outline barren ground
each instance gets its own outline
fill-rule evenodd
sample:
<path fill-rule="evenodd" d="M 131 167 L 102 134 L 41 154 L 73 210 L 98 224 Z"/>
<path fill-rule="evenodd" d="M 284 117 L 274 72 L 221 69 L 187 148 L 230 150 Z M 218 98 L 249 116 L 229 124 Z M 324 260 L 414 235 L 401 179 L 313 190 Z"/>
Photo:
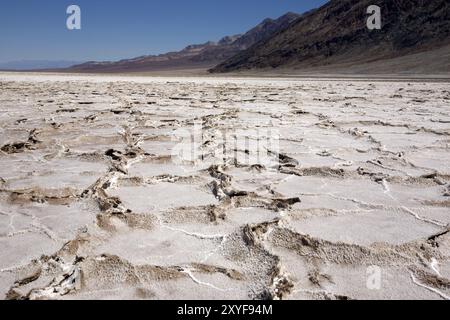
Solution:
<path fill-rule="evenodd" d="M 2 73 L 0 82 L 0 298 L 11 299 L 433 299 L 450 299 L 450 92 L 448 83 L 393 81 L 194 78 L 162 78 L 20 74 Z M 279 148 L 265 152 L 280 165 L 270 167 L 251 158 L 245 144 L 233 145 L 221 132 L 253 140 L 255 131 L 279 133 Z M 180 132 L 189 131 L 198 123 L 202 125 L 201 162 L 175 161 L 172 152 L 180 143 Z M 224 155 L 216 151 L 224 149 L 233 151 Z"/>

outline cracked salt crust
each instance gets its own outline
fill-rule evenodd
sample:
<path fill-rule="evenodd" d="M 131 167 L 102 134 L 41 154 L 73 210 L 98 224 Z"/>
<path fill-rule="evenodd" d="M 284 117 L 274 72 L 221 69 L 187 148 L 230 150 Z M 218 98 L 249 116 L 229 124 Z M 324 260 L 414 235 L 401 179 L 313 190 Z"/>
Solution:
<path fill-rule="evenodd" d="M 450 267 L 449 203 L 450 115 L 447 84 L 438 82 L 320 80 L 204 78 L 168 78 L 0 73 L 0 297 L 8 299 L 388 299 L 449 299 Z M 232 132 L 254 139 L 254 128 L 280 133 L 280 149 L 270 155 L 282 160 L 279 168 L 269 170 L 260 164 L 235 161 L 232 157 L 218 158 L 217 148 L 232 147 L 217 131 Z M 193 129 L 194 123 L 202 123 L 205 144 L 201 146 L 208 164 L 174 163 L 170 157 L 178 129 Z M 378 265 L 383 272 L 380 291 L 367 288 L 367 267 Z M 242 155 L 247 150 L 235 150 Z"/>

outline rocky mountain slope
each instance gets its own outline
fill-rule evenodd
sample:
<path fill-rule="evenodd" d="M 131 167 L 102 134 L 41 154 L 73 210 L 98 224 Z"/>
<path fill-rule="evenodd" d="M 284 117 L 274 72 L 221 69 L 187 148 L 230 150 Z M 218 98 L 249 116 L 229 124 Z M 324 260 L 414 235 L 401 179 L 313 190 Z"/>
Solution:
<path fill-rule="evenodd" d="M 136 72 L 166 70 L 198 68 L 207 68 L 212 67 L 230 58 L 243 50 L 246 50 L 257 42 L 267 39 L 277 32 L 287 27 L 300 16 L 294 13 L 288 13 L 276 19 L 267 19 L 243 35 L 226 36 L 217 42 L 209 42 L 197 45 L 191 45 L 178 52 L 172 52 L 155 56 L 154 55 L 146 56 L 114 62 L 89 62 L 71 67 L 68 71 L 89 72 Z"/>
<path fill-rule="evenodd" d="M 372 64 L 381 62 L 375 66 L 381 66 L 388 60 L 397 59 L 395 71 L 400 72 L 419 69 L 432 62 L 438 71 L 450 70 L 448 54 L 430 54 L 443 48 L 449 53 L 450 33 L 450 3 L 446 0 L 436 0 L 430 1 L 418 0 L 333 0 L 320 8 L 304 15 L 287 28 L 243 51 L 212 69 L 211 72 L 225 72 L 255 69 L 284 69 L 297 70 L 341 66 L 343 70 L 359 65 L 370 64 L 375 72 L 377 68 Z M 382 30 L 368 30 L 366 23 L 368 17 L 367 8 L 371 5 L 381 6 Z M 419 53 L 419 58 L 411 65 L 411 59 L 405 59 L 409 62 L 403 66 L 399 58 Z M 429 54 L 422 54 L 429 50 Z"/>

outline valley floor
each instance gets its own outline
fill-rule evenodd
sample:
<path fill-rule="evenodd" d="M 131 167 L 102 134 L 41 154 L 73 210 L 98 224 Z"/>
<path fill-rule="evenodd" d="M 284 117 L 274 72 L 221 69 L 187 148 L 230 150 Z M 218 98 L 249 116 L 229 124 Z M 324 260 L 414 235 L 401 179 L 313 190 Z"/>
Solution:
<path fill-rule="evenodd" d="M 450 91 L 447 83 L 400 80 L 384 81 L 341 79 L 268 79 L 144 77 L 0 73 L 0 299 L 389 299 L 450 299 Z"/>

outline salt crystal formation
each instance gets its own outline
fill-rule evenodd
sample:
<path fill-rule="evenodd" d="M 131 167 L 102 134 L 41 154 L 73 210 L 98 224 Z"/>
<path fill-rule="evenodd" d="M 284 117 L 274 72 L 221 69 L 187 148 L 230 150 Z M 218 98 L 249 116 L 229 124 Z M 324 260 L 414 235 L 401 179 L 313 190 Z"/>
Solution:
<path fill-rule="evenodd" d="M 448 299 L 450 295 L 450 93 L 447 82 L 323 80 L 200 78 L 150 78 L 110 76 L 76 76 L 2 73 L 0 79 L 0 297 L 4 299 L 401 299 Z M 220 132 L 243 135 L 256 129 L 279 134 L 278 150 L 265 150 L 279 165 L 270 168 L 245 157 L 250 152 L 241 145 L 236 146 Z M 179 130 L 191 130 L 196 124 L 201 124 L 200 162 L 174 161 L 173 151 L 180 143 Z M 233 151 L 225 154 L 216 151 L 224 149 Z"/>

